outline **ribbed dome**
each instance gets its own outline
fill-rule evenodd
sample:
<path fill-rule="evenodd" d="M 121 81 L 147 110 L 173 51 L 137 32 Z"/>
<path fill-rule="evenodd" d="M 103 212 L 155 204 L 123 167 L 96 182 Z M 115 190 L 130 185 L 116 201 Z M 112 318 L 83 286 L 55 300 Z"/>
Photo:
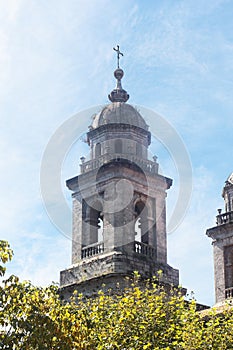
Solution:
<path fill-rule="evenodd" d="M 233 186 L 233 173 L 231 173 L 228 178 L 227 181 L 227 182 L 232 184 Z"/>
<path fill-rule="evenodd" d="M 143 118 L 137 110 L 132 106 L 123 102 L 112 102 L 114 103 L 108 105 L 98 114 L 94 117 L 92 124 L 92 128 L 95 129 L 103 125 L 110 124 L 114 124 L 118 123 L 131 125 L 139 127 L 145 130 L 148 130 L 148 126 Z"/>

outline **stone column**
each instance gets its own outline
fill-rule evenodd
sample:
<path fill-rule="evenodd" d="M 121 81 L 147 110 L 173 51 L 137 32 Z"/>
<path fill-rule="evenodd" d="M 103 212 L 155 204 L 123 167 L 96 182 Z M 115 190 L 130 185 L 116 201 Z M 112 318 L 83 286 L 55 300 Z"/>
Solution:
<path fill-rule="evenodd" d="M 80 261 L 81 257 L 82 234 L 82 203 L 81 203 L 79 198 L 75 196 L 73 198 L 73 220 L 72 241 L 72 264 L 74 264 Z"/>
<path fill-rule="evenodd" d="M 166 211 L 165 200 L 166 194 L 164 193 L 159 193 L 157 197 L 156 198 L 156 228 L 157 248 L 157 258 L 158 262 L 167 263 L 167 247 L 166 226 Z"/>
<path fill-rule="evenodd" d="M 225 283 L 224 262 L 224 249 L 223 245 L 221 241 L 215 241 L 213 244 L 214 256 L 214 260 L 215 280 L 215 293 L 216 303 L 220 302 L 225 300 Z"/>

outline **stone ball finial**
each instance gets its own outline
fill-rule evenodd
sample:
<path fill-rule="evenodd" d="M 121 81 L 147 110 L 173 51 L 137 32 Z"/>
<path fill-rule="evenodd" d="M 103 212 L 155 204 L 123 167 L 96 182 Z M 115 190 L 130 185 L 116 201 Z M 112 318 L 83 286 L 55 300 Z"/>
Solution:
<path fill-rule="evenodd" d="M 123 78 L 124 74 L 123 70 L 121 68 L 117 68 L 114 72 L 114 76 L 117 80 L 121 80 Z"/>
<path fill-rule="evenodd" d="M 122 69 L 121 68 L 117 68 L 114 72 L 114 77 L 116 78 L 117 82 L 116 88 L 110 93 L 108 97 L 111 102 L 126 102 L 129 98 L 129 96 L 127 92 L 123 89 L 121 84 L 121 80 L 124 75 L 124 73 Z"/>

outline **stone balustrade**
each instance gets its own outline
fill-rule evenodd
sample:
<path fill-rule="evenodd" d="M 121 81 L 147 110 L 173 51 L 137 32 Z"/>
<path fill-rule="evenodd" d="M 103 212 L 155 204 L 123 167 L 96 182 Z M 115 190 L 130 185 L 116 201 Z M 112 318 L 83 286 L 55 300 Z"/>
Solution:
<path fill-rule="evenodd" d="M 233 298 L 233 287 L 229 288 L 226 288 L 225 291 L 225 297 L 226 299 L 231 298 Z"/>
<path fill-rule="evenodd" d="M 81 258 L 83 259 L 88 258 L 93 256 L 98 255 L 104 252 L 104 243 L 102 242 L 97 242 L 99 243 L 92 244 L 82 248 Z"/>
<path fill-rule="evenodd" d="M 233 211 L 229 211 L 231 212 L 225 212 L 227 213 L 220 214 L 216 216 L 216 224 L 218 225 L 222 225 L 228 223 L 233 222 Z"/>
<path fill-rule="evenodd" d="M 104 243 L 102 242 L 97 242 L 99 243 L 92 244 L 82 248 L 81 258 L 84 259 L 101 254 L 104 252 Z M 155 258 L 156 256 L 156 249 L 153 247 L 141 242 L 135 241 L 134 244 L 134 252 L 147 256 L 151 258 Z"/>
<path fill-rule="evenodd" d="M 122 154 L 113 153 L 115 154 L 105 154 L 95 159 L 84 162 L 80 164 L 80 168 L 81 174 L 88 172 L 88 171 L 100 168 L 102 165 L 106 164 L 111 161 L 114 160 L 126 159 L 133 163 L 137 165 L 143 170 L 156 174 L 158 173 L 158 163 L 154 161 L 143 159 L 134 155 L 126 154 L 122 155 Z"/>
<path fill-rule="evenodd" d="M 147 244 L 141 242 L 135 241 L 134 244 L 134 251 L 139 254 L 141 254 L 147 256 L 151 258 L 155 258 L 156 256 L 156 251 L 154 247 L 150 246 Z"/>

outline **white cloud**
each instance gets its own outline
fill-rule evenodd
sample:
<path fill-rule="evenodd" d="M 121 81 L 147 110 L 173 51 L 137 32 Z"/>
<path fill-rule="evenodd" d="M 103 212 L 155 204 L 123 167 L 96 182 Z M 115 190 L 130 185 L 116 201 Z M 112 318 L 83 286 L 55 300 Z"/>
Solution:
<path fill-rule="evenodd" d="M 13 22 L 16 20 L 18 14 L 20 9 L 22 6 L 24 1 L 22 0 L 8 0 L 7 2 L 3 0 L 1 0 L 0 3 L 0 10 L 2 15 L 2 19 L 5 19 L 6 21 Z"/>
<path fill-rule="evenodd" d="M 43 228 L 40 228 L 40 232 L 20 232 L 20 236 L 13 243 L 14 255 L 12 262 L 8 266 L 8 275 L 12 273 L 18 275 L 21 280 L 29 280 L 36 285 L 49 285 L 52 281 L 59 282 L 59 272 L 70 265 L 70 261 L 71 241 L 58 233 L 54 232 L 54 236 L 50 234 L 46 235 L 46 232 L 43 232 Z"/>

